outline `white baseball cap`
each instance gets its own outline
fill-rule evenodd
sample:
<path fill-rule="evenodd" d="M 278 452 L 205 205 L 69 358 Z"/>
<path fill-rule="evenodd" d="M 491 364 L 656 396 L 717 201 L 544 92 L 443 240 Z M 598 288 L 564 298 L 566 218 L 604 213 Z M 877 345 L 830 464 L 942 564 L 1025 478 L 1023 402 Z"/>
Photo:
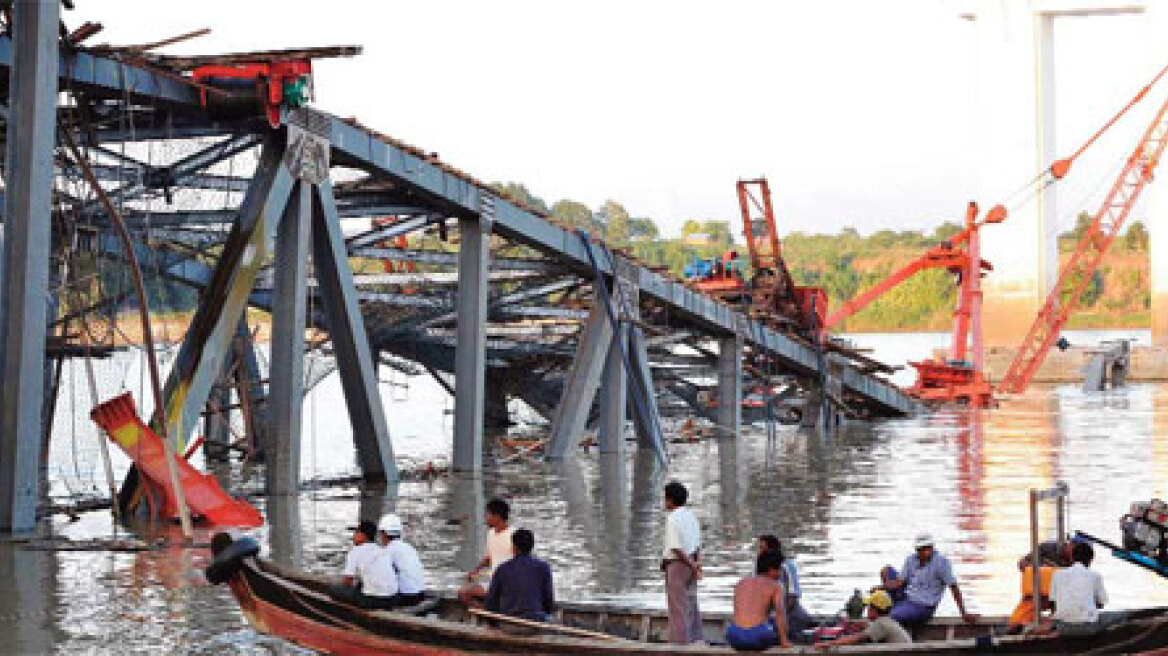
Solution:
<path fill-rule="evenodd" d="M 917 535 L 914 545 L 917 550 L 925 547 L 933 547 L 935 543 L 931 533 L 924 532 Z"/>
<path fill-rule="evenodd" d="M 378 530 L 392 536 L 400 536 L 402 531 L 402 520 L 395 514 L 392 513 L 382 516 L 379 522 Z"/>

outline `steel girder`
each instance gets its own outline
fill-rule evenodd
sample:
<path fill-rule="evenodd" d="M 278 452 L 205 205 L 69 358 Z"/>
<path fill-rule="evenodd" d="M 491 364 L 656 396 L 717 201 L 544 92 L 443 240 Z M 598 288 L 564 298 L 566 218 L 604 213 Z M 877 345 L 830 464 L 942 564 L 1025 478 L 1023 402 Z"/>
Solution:
<path fill-rule="evenodd" d="M 455 216 L 478 217 L 482 197 L 491 194 L 469 179 L 391 143 L 366 130 L 331 116 L 331 138 L 334 160 L 362 169 L 432 202 L 436 210 Z M 746 317 L 727 305 L 690 289 L 680 283 L 630 262 L 627 267 L 631 281 L 644 295 L 669 307 L 671 311 L 718 335 L 741 335 L 746 342 L 770 353 L 790 372 L 811 376 L 817 371 L 815 349 Z M 591 275 L 591 262 L 585 242 L 575 233 L 560 227 L 503 199 L 497 199 L 493 211 L 494 230 L 504 237 L 536 249 L 587 275 Z M 843 385 L 882 413 L 891 416 L 914 414 L 921 406 L 896 386 L 844 364 L 838 376 Z M 611 280 L 617 257 L 601 257 L 597 262 L 602 274 Z"/>
<path fill-rule="evenodd" d="M 45 346 L 50 248 L 51 206 L 56 123 L 59 3 L 55 2 L 17 2 L 14 7 L 15 39 L 0 39 L 0 60 L 14 65 L 9 78 L 11 109 L 7 128 L 2 275 L 0 291 L 0 436 L 0 531 L 25 532 L 35 529 L 42 450 Z"/>
<path fill-rule="evenodd" d="M 176 442 L 176 451 L 189 436 L 205 404 L 212 385 L 221 370 L 238 322 L 243 313 L 279 219 L 283 215 L 293 183 L 291 174 L 281 160 L 283 148 L 273 137 L 265 144 L 254 182 L 247 192 L 238 219 L 229 235 L 177 357 L 164 391 L 166 407 L 161 419 L 167 422 L 167 435 Z"/>
<path fill-rule="evenodd" d="M 315 270 L 321 286 L 323 305 L 351 420 L 359 465 L 367 478 L 379 477 L 392 482 L 398 479 L 391 443 L 378 388 L 370 346 L 359 307 L 331 187 L 327 182 L 315 186 L 315 206 L 311 231 Z"/>

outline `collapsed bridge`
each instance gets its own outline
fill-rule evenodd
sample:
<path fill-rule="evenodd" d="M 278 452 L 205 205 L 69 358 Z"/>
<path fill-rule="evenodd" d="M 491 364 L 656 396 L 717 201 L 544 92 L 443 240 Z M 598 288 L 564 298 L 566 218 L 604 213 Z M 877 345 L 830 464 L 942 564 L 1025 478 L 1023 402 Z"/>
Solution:
<path fill-rule="evenodd" d="M 838 345 L 825 346 L 765 316 L 750 316 L 501 194 L 430 154 L 359 124 L 304 105 L 293 91 L 310 73 L 313 58 L 353 55 L 357 49 L 339 48 L 171 58 L 138 50 L 92 49 L 58 35 L 55 3 L 21 3 L 0 44 L 0 66 L 10 72 L 3 92 L 7 130 L 4 271 L 0 336 L 0 433 L 0 529 L 27 530 L 34 520 L 45 405 L 57 393 L 53 362 L 99 351 L 91 324 L 115 319 L 131 294 L 125 285 L 111 284 L 134 258 L 144 275 L 198 289 L 198 304 L 162 394 L 167 437 L 177 446 L 191 438 L 201 417 L 233 407 L 224 380 L 233 377 L 259 452 L 264 455 L 269 493 L 299 490 L 300 406 L 311 377 L 305 371 L 305 352 L 327 341 L 343 386 L 361 474 L 368 479 L 396 479 L 395 457 L 378 384 L 379 365 L 436 377 L 454 396 L 453 469 L 474 472 L 482 467 L 485 420 L 506 421 L 506 398 L 520 398 L 552 423 L 545 453 L 555 459 L 573 454 L 590 420 L 597 423 L 601 451 L 622 452 L 630 409 L 638 445 L 662 452 L 659 397 L 673 395 L 714 419 L 719 439 L 738 438 L 744 385 L 787 383 L 796 395 L 817 399 L 808 406 L 863 419 L 911 415 L 917 403 L 884 378 L 890 369 Z M 249 306 L 271 313 L 270 366 L 263 372 L 246 319 Z M 256 67 L 265 74 L 237 86 L 216 86 L 214 74 L 241 68 Z M 700 378 L 713 371 L 716 405 L 699 403 Z M 127 250 L 109 211 L 115 207 L 128 229 L 133 253 Z M 111 204 L 100 203 L 86 178 L 96 179 Z"/>

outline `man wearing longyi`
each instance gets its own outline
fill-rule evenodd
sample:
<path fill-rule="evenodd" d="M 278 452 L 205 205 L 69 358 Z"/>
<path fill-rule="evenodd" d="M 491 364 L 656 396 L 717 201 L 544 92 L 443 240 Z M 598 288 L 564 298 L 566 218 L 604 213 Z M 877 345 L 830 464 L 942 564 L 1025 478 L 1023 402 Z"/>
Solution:
<path fill-rule="evenodd" d="M 700 525 L 695 515 L 686 505 L 689 493 L 683 484 L 672 480 L 664 488 L 665 506 L 668 512 L 665 526 L 661 568 L 665 572 L 668 614 L 668 637 L 670 642 L 676 644 L 689 644 L 703 640 L 702 624 L 697 597 L 697 581 L 700 576 Z"/>

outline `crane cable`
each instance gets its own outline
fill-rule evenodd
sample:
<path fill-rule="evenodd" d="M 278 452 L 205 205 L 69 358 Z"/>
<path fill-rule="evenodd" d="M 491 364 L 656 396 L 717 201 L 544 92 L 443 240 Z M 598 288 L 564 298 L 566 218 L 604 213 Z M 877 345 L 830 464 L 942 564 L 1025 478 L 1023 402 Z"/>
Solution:
<path fill-rule="evenodd" d="M 1156 84 L 1168 74 L 1168 64 L 1154 76 L 1152 80 L 1138 91 L 1126 105 L 1089 138 L 1069 157 L 1056 160 L 1008 196 L 1003 204 L 1007 206 L 1011 212 L 1033 200 L 1038 194 L 1062 179 L 1067 175 L 1075 162 L 1125 115 L 1136 105 L 1144 99 Z"/>

